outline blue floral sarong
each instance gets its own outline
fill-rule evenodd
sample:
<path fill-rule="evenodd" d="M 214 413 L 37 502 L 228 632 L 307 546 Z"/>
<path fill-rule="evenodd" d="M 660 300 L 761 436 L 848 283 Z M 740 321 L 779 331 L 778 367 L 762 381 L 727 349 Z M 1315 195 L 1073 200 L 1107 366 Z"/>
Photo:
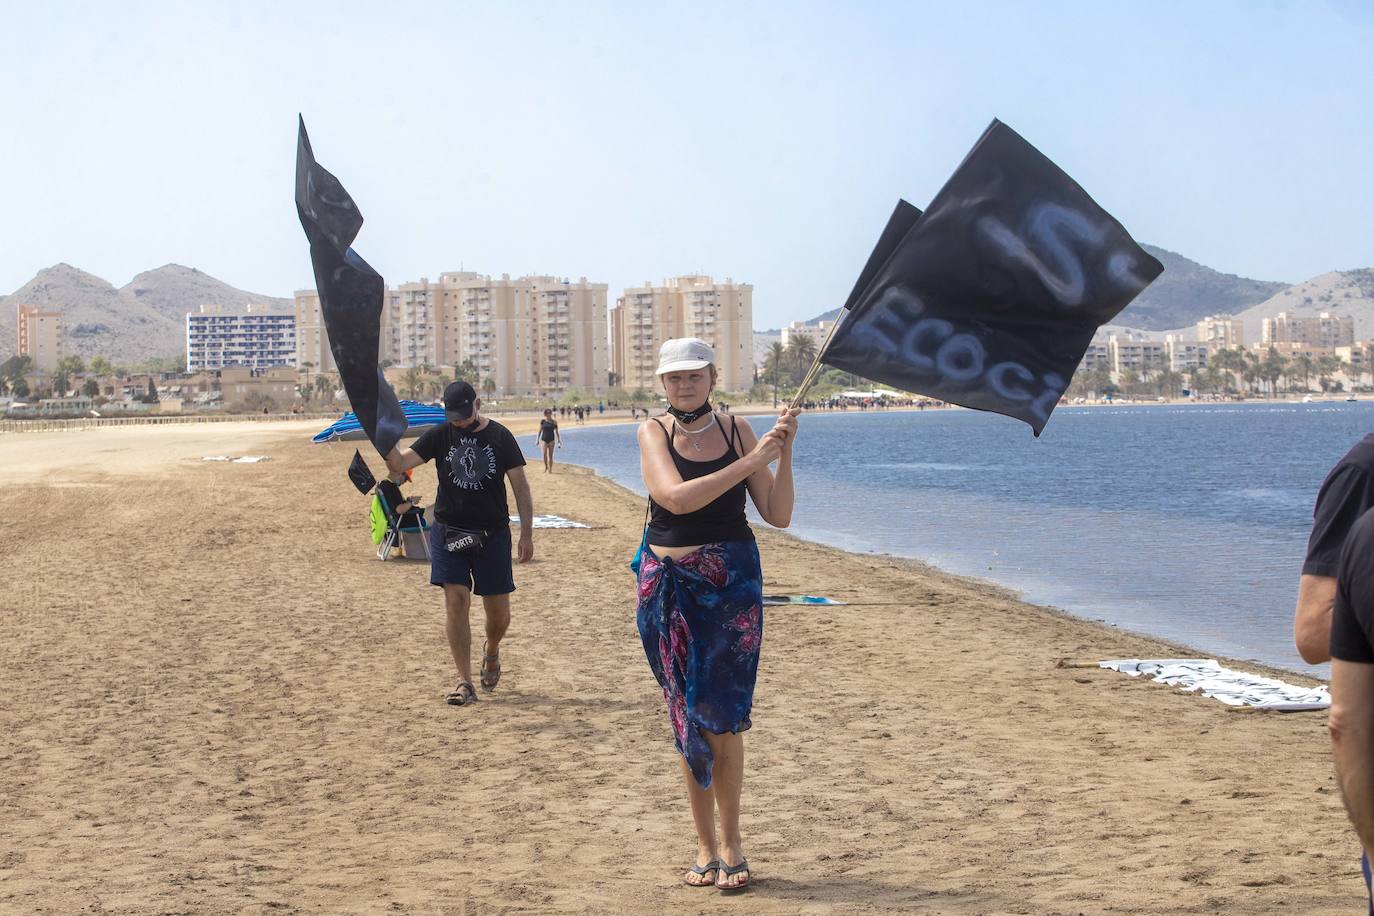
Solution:
<path fill-rule="evenodd" d="M 702 730 L 718 734 L 748 730 L 762 635 L 762 582 L 759 554 L 754 540 L 736 540 L 705 545 L 678 560 L 661 559 L 646 548 L 639 573 L 637 622 L 646 657 L 666 699 L 676 747 L 686 760 L 697 783 L 704 789 L 711 785 L 713 756 Z"/>

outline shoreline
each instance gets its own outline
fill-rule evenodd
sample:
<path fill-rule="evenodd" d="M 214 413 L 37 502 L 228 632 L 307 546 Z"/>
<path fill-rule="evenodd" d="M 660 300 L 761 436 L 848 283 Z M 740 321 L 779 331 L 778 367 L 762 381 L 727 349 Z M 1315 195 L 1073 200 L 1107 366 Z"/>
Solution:
<path fill-rule="evenodd" d="M 845 546 L 846 537 L 829 531 L 800 533 L 788 530 L 784 535 L 807 542 L 831 547 L 858 556 L 881 556 L 916 564 L 919 568 L 1005 590 L 1008 596 L 1018 601 L 1112 630 L 1155 640 L 1191 657 L 1212 658 L 1228 667 L 1240 670 L 1260 672 L 1268 676 L 1306 685 L 1325 684 L 1330 680 L 1328 671 L 1306 669 L 1297 662 L 1291 667 L 1282 663 L 1283 653 L 1272 649 L 1252 648 L 1254 654 L 1266 654 L 1272 659 L 1267 661 L 1227 652 L 1225 647 L 1204 650 L 1191 645 L 1185 637 L 1171 636 L 1103 619 L 1114 615 L 1102 609 L 1101 604 L 1085 598 L 1078 603 L 1079 611 L 1035 596 L 1012 582 L 1004 582 L 978 571 L 961 571 L 951 557 L 943 557 L 952 564 L 948 567 L 917 556 L 907 556 L 876 546 L 871 549 L 850 549 Z M 644 497 L 630 486 L 606 477 L 627 493 L 633 494 L 642 502 Z M 600 470 L 590 465 L 581 465 L 588 470 L 604 476 Z M 901 408 L 877 413 L 901 412 Z M 854 534 L 861 541 L 866 540 L 862 534 Z M 841 412 L 827 412 L 821 416 L 834 415 Z M 583 453 L 581 460 L 586 461 L 589 456 Z M 615 470 L 627 470 L 616 466 Z"/>
<path fill-rule="evenodd" d="M 1030 601 L 1017 589 L 984 577 L 961 574 L 919 559 L 881 551 L 867 552 L 851 551 L 834 544 L 762 525 L 755 526 L 756 532 L 767 532 L 769 536 L 834 551 L 856 560 L 878 557 L 894 564 L 908 567 L 914 577 L 928 577 L 942 579 L 955 587 L 964 587 L 976 592 L 996 595 L 1004 601 L 1018 603 L 1039 612 L 1059 617 L 1070 622 L 1094 628 L 1105 634 L 1116 634 L 1153 643 L 1170 650 L 1170 654 L 1161 657 L 1212 658 L 1223 666 L 1307 686 L 1326 685 L 1326 681 L 1306 673 L 1247 659 L 1243 660 L 1204 650 L 1160 636 L 1080 616 L 1058 606 Z M 560 462 L 558 467 L 572 468 L 603 481 L 627 497 L 642 505 L 644 497 L 592 467 Z M 845 606 L 863 607 L 861 603 L 854 602 Z M 1087 660 L 1064 658 L 1065 662 Z M 765 583 L 765 593 L 771 589 Z"/>
<path fill-rule="evenodd" d="M 0 512 L 13 521 L 42 504 L 47 525 L 0 527 L 0 547 L 25 576 L 1 598 L 0 637 L 16 651 L 0 672 L 0 724 L 11 737 L 0 773 L 11 850 L 0 858 L 0 908 L 21 911 L 519 911 L 640 914 L 730 907 L 730 902 L 677 883 L 694 844 L 665 711 L 636 633 L 630 560 L 643 520 L 643 501 L 609 479 L 567 464 L 550 476 L 530 468 L 536 511 L 589 522 L 589 529 L 535 531 L 536 562 L 518 568 L 501 688 L 468 709 L 442 704 L 452 681 L 440 603 L 422 562 L 376 562 L 366 532 L 366 502 L 345 478 L 353 447 L 321 447 L 276 428 L 259 465 L 199 461 L 205 441 L 155 431 L 134 442 L 94 430 L 79 439 L 85 458 L 0 492 Z M 752 912 L 1124 912 L 1344 913 L 1361 900 L 1357 841 L 1347 827 L 1331 768 L 1325 713 L 1238 713 L 1220 703 L 1101 669 L 1056 668 L 1060 658 L 1160 657 L 1170 645 L 1015 600 L 1004 589 L 888 556 L 853 554 L 765 528 L 757 531 L 769 590 L 831 594 L 852 607 L 768 607 L 749 749 L 744 830 L 756 881 L 748 903 Z M 0 440 L 0 460 L 42 464 L 63 433 Z M 435 481 L 431 464 L 417 470 L 415 487 L 430 499 Z M 242 451 L 229 435 L 217 450 Z"/>

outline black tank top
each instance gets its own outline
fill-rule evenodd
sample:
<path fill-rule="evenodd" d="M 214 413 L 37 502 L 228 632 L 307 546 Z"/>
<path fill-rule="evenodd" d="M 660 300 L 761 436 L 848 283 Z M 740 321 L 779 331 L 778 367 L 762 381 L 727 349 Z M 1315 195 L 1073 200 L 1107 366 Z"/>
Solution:
<path fill-rule="evenodd" d="M 656 545 L 674 547 L 737 540 L 755 540 L 745 514 L 747 482 L 742 480 L 703 508 L 679 516 L 650 501 L 650 518 L 648 526 L 648 542 Z M 719 458 L 708 461 L 695 461 L 684 458 L 674 448 L 672 434 L 657 420 L 653 420 L 665 434 L 670 454 L 679 473 L 684 481 L 700 478 L 720 470 L 738 460 L 743 449 L 736 426 L 732 423 L 732 434 L 727 434 L 720 418 L 716 416 L 716 421 L 726 439 L 727 451 Z M 738 452 L 735 447 L 737 441 L 741 444 Z"/>

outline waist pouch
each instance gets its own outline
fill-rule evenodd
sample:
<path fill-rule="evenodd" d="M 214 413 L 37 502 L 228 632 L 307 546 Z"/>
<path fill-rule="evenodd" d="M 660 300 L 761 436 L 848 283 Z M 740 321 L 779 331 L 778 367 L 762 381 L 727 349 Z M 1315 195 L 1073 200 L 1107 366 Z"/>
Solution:
<path fill-rule="evenodd" d="M 449 525 L 445 525 L 443 532 L 444 549 L 448 552 L 460 555 L 467 555 L 477 553 L 483 549 L 488 535 L 483 529 L 465 529 Z"/>

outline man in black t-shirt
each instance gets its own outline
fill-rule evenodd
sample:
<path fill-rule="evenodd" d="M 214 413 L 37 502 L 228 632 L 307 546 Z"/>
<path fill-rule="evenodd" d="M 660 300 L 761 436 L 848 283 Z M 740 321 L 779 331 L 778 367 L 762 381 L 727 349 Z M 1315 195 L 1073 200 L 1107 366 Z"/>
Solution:
<path fill-rule="evenodd" d="M 1367 850 L 1374 848 L 1374 511 L 1366 512 L 1352 527 L 1344 543 L 1339 559 L 1329 647 L 1332 660 L 1332 708 L 1328 722 L 1336 768 L 1347 812 L 1366 852 L 1362 865 L 1368 892 L 1370 875 Z M 1370 913 L 1374 913 L 1374 902 L 1370 902 Z"/>
<path fill-rule="evenodd" d="M 1302 658 L 1309 663 L 1316 664 L 1329 660 L 1328 645 L 1330 640 L 1332 607 L 1336 594 L 1336 573 L 1342 547 L 1353 525 L 1368 510 L 1374 507 L 1374 434 L 1370 434 L 1357 443 L 1329 472 L 1319 491 L 1314 509 L 1314 522 L 1301 575 L 1295 620 L 1295 642 Z"/>
<path fill-rule="evenodd" d="M 509 518 L 505 481 L 509 478 L 520 517 L 521 531 L 517 549 L 521 564 L 533 558 L 533 503 L 524 468 L 525 459 L 513 435 L 502 425 L 479 415 L 480 402 L 470 384 L 455 380 L 444 392 L 446 423 L 429 428 L 407 449 L 396 448 L 385 458 L 392 474 L 435 460 L 439 485 L 431 531 L 431 584 L 443 587 L 447 614 L 446 632 L 460 680 L 446 700 L 461 707 L 477 700 L 471 680 L 471 640 L 469 610 L 473 592 L 482 597 L 486 620 L 484 654 L 479 676 L 484 690 L 494 689 L 501 675 L 499 645 L 510 623 L 510 594 L 514 589 Z M 465 532 L 480 532 L 486 542 L 477 550 L 448 550 Z"/>

